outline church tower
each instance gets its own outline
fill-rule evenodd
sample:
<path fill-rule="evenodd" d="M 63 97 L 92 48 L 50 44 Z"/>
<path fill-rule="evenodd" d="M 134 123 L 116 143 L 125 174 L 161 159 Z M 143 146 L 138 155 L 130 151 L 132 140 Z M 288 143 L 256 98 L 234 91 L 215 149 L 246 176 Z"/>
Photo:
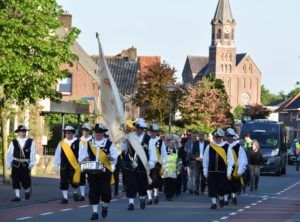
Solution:
<path fill-rule="evenodd" d="M 229 0 L 219 0 L 216 11 L 214 17 L 211 22 L 212 28 L 211 44 L 209 48 L 209 61 L 208 74 L 210 74 L 217 79 L 219 74 L 229 74 L 234 73 L 236 65 L 236 47 L 234 46 L 235 30 L 235 25 L 236 23 L 232 15 L 232 13 Z"/>

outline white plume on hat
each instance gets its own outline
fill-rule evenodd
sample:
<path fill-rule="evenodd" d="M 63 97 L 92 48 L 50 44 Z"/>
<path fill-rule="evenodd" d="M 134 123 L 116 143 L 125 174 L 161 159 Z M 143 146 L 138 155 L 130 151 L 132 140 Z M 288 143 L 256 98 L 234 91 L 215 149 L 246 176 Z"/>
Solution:
<path fill-rule="evenodd" d="M 160 127 L 156 124 L 151 124 L 150 127 L 150 131 L 159 131 L 160 129 Z"/>
<path fill-rule="evenodd" d="M 232 137 L 236 136 L 236 133 L 234 129 L 230 128 L 229 127 L 226 131 L 226 135 L 230 136 L 234 136 Z"/>
<path fill-rule="evenodd" d="M 218 128 L 214 134 L 214 136 L 224 137 L 225 135 L 224 131 L 220 128 Z"/>
<path fill-rule="evenodd" d="M 135 127 L 142 128 L 147 128 L 148 126 L 144 118 L 138 118 L 136 122 L 133 124 Z"/>
<path fill-rule="evenodd" d="M 85 123 L 82 127 L 82 129 L 86 129 L 90 131 L 92 130 L 91 126 L 87 123 Z"/>
<path fill-rule="evenodd" d="M 75 128 L 69 125 L 65 127 L 64 131 L 76 131 Z"/>

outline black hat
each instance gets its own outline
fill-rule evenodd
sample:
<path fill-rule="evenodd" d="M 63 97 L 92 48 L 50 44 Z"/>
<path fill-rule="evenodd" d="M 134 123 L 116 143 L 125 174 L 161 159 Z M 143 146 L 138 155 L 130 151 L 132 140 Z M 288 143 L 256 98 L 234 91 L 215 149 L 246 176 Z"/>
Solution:
<path fill-rule="evenodd" d="M 30 130 L 24 125 L 22 124 L 20 125 L 19 125 L 17 129 L 16 128 L 15 133 L 17 133 L 22 131 L 25 132 Z"/>
<path fill-rule="evenodd" d="M 66 126 L 64 130 L 62 131 L 64 132 L 68 131 L 74 133 L 75 134 L 76 132 L 75 128 L 71 126 Z"/>
<path fill-rule="evenodd" d="M 108 131 L 108 129 L 106 129 L 106 128 L 103 124 L 99 123 L 101 124 L 96 124 L 93 130 L 96 132 L 100 133 L 104 133 Z"/>

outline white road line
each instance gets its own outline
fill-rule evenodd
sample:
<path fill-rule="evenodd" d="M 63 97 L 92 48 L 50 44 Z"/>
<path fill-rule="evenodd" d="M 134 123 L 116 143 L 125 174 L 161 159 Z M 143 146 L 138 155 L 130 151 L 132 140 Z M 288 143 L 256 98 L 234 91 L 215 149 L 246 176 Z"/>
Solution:
<path fill-rule="evenodd" d="M 122 198 L 123 200 L 128 198 L 125 197 Z"/>
<path fill-rule="evenodd" d="M 90 206 L 88 205 L 80 205 L 82 206 L 78 206 L 78 208 L 84 208 Z"/>
<path fill-rule="evenodd" d="M 119 199 L 112 199 L 111 202 L 117 201 Z"/>
<path fill-rule="evenodd" d="M 277 195 L 280 195 L 281 193 L 282 192 L 278 192 Z"/>
<path fill-rule="evenodd" d="M 24 217 L 16 219 L 17 221 L 28 220 L 26 219 L 31 219 L 33 217 Z"/>
<path fill-rule="evenodd" d="M 215 222 L 220 222 L 218 221 L 212 221 Z"/>
<path fill-rule="evenodd" d="M 253 203 L 250 205 L 254 206 L 258 204 L 257 203 Z"/>
<path fill-rule="evenodd" d="M 53 214 L 55 212 L 46 212 L 48 213 L 44 213 L 40 214 L 40 216 L 44 216 Z"/>
<path fill-rule="evenodd" d="M 262 203 L 264 201 L 260 200 L 258 201 L 256 202 L 258 203 Z"/>
<path fill-rule="evenodd" d="M 69 211 L 73 209 L 71 208 L 68 208 L 60 210 L 62 212 Z"/>
<path fill-rule="evenodd" d="M 237 214 L 236 212 L 233 212 L 228 215 L 233 216 Z"/>
<path fill-rule="evenodd" d="M 222 217 L 221 216 L 220 220 L 225 220 L 229 218 L 226 216 Z"/>
<path fill-rule="evenodd" d="M 243 208 L 248 209 L 252 207 L 250 206 L 247 206 Z"/>
<path fill-rule="evenodd" d="M 246 210 L 245 209 L 239 209 L 238 212 L 242 212 Z"/>
<path fill-rule="evenodd" d="M 269 199 L 267 198 L 263 198 L 264 201 Z"/>

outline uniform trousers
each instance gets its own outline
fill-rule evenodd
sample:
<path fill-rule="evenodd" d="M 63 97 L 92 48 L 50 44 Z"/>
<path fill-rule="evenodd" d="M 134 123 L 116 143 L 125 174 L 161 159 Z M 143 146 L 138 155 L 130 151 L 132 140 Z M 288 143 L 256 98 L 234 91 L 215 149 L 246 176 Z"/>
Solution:
<path fill-rule="evenodd" d="M 233 178 L 229 181 L 230 189 L 230 193 L 237 193 L 241 192 L 241 183 L 240 178 L 236 178 L 232 177 Z"/>
<path fill-rule="evenodd" d="M 164 191 L 166 198 L 173 198 L 176 192 L 176 179 L 174 178 L 165 178 L 164 181 Z"/>
<path fill-rule="evenodd" d="M 217 198 L 219 196 L 224 196 L 224 194 L 228 194 L 229 192 L 229 187 L 227 176 L 228 175 L 224 172 L 210 172 L 209 171 L 207 180 L 208 184 L 208 191 L 209 197 L 213 198 Z"/>
<path fill-rule="evenodd" d="M 78 189 L 79 184 L 75 184 L 73 181 L 73 177 L 75 173 L 75 170 L 73 168 L 67 167 L 62 169 L 60 169 L 60 189 L 63 190 L 68 190 L 70 183 L 72 187 L 76 189 L 77 187 Z"/>
<path fill-rule="evenodd" d="M 126 194 L 127 198 L 135 198 L 138 192 L 139 196 L 146 196 L 147 193 L 148 181 L 146 172 L 141 172 L 124 169 L 125 170 L 126 180 Z"/>
<path fill-rule="evenodd" d="M 121 156 L 118 156 L 118 158 L 117 163 L 115 167 L 115 171 L 113 173 L 114 178 L 115 182 L 114 187 L 114 192 L 117 194 L 119 191 L 119 178 L 121 166 Z"/>
<path fill-rule="evenodd" d="M 159 168 L 155 168 L 150 171 L 150 176 L 152 180 L 152 184 L 148 185 L 148 190 L 151 190 L 155 188 L 159 188 L 159 187 L 161 183 L 160 169 Z"/>
<path fill-rule="evenodd" d="M 113 175 L 109 172 L 104 172 L 106 173 L 92 174 L 88 174 L 89 192 L 89 201 L 90 205 L 94 205 L 99 204 L 100 200 L 100 199 L 105 203 L 109 203 L 111 199 L 111 175 Z"/>
<path fill-rule="evenodd" d="M 81 173 L 80 178 L 80 184 L 78 185 L 82 186 L 85 186 L 86 182 L 86 173 Z"/>
<path fill-rule="evenodd" d="M 203 170 L 202 161 L 201 163 L 197 163 L 195 166 L 195 181 L 196 191 L 199 191 L 199 186 L 200 188 L 201 193 L 204 193 L 206 186 L 206 178 L 204 177 Z"/>
<path fill-rule="evenodd" d="M 28 163 L 20 163 L 19 167 L 13 166 L 12 167 L 12 177 L 13 189 L 21 189 L 21 184 L 24 189 L 28 189 L 31 185 L 30 171 L 28 168 Z"/>

